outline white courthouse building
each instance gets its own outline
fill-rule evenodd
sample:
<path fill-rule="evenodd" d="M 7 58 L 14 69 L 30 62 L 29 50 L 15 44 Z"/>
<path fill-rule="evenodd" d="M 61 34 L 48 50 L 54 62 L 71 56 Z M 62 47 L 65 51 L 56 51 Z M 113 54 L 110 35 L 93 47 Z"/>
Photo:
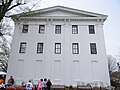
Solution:
<path fill-rule="evenodd" d="M 32 79 L 34 84 L 37 84 L 41 78 L 45 78 L 50 79 L 54 85 L 76 85 L 82 83 L 86 83 L 97 84 L 105 86 L 110 85 L 110 81 L 108 69 L 108 64 L 106 55 L 106 51 L 104 37 L 103 29 L 104 21 L 106 20 L 107 16 L 107 15 L 100 14 L 81 10 L 71 8 L 62 6 L 53 6 L 55 7 L 51 7 L 38 10 L 23 14 L 20 14 L 11 16 L 15 23 L 15 27 L 12 46 L 11 49 L 10 58 L 8 62 L 7 81 L 9 77 L 9 76 L 13 76 L 16 84 L 21 84 L 23 81 L 26 82 L 31 79 Z"/>

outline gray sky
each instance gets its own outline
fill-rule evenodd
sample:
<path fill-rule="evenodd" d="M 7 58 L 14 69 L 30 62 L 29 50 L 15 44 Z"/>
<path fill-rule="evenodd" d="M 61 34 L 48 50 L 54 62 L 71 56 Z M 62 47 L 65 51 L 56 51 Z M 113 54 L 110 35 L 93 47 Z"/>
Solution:
<path fill-rule="evenodd" d="M 120 52 L 120 25 L 120 0 L 42 0 L 40 3 L 40 8 L 44 8 L 58 5 L 69 7 L 82 10 L 89 11 L 102 14 L 108 15 L 108 17 L 106 21 L 105 20 L 104 28 L 104 32 L 106 47 L 107 54 L 110 54 L 114 56 L 118 55 L 118 52 Z"/>

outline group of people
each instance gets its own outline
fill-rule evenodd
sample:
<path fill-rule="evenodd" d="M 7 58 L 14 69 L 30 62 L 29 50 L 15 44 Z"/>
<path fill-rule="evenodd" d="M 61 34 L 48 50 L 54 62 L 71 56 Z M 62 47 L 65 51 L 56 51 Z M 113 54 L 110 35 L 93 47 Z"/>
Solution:
<path fill-rule="evenodd" d="M 3 84 L 5 83 L 1 75 L 0 77 L 0 89 L 4 90 L 5 87 L 9 87 L 13 85 L 14 83 L 14 81 L 13 76 L 10 76 L 10 80 L 9 78 L 7 84 Z"/>
<path fill-rule="evenodd" d="M 46 77 L 43 81 L 43 79 L 40 79 L 40 83 L 38 85 L 37 90 L 50 90 L 52 84 L 49 78 L 47 81 Z M 28 83 L 26 83 L 26 90 L 32 90 L 33 86 L 32 81 L 30 79 Z"/>
<path fill-rule="evenodd" d="M 52 84 L 49 78 L 48 81 L 45 77 L 43 81 L 43 79 L 40 79 L 40 82 L 37 87 L 37 90 L 50 90 Z M 13 86 L 14 82 L 13 76 L 10 76 L 10 80 L 9 78 L 7 84 L 4 84 L 4 81 L 0 75 L 0 89 L 4 90 L 6 88 L 4 87 L 9 87 Z M 33 86 L 32 80 L 30 80 L 24 85 L 26 86 L 26 90 L 32 90 Z M 5 86 L 2 86 L 3 85 Z"/>

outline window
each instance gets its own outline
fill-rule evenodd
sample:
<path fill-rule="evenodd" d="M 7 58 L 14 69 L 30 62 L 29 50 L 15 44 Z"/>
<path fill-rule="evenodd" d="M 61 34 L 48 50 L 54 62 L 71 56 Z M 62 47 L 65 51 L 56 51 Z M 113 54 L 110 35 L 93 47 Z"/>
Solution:
<path fill-rule="evenodd" d="M 61 54 L 61 43 L 55 43 L 55 54 Z"/>
<path fill-rule="evenodd" d="M 37 46 L 37 53 L 43 53 L 43 43 L 38 43 Z"/>
<path fill-rule="evenodd" d="M 72 34 L 78 34 L 78 26 L 76 25 L 72 25 Z"/>
<path fill-rule="evenodd" d="M 39 32 L 40 34 L 44 34 L 45 30 L 45 25 L 39 25 Z"/>
<path fill-rule="evenodd" d="M 72 43 L 72 53 L 75 54 L 79 54 L 79 48 L 78 43 Z"/>
<path fill-rule="evenodd" d="M 56 25 L 55 28 L 55 34 L 61 34 L 61 25 Z"/>
<path fill-rule="evenodd" d="M 90 46 L 91 54 L 97 54 L 96 43 L 90 43 Z"/>
<path fill-rule="evenodd" d="M 89 34 L 95 34 L 95 32 L 94 25 L 89 25 Z"/>
<path fill-rule="evenodd" d="M 28 33 L 28 29 L 29 25 L 23 25 L 22 33 Z"/>
<path fill-rule="evenodd" d="M 20 48 L 19 53 L 25 53 L 26 49 L 26 42 L 21 42 L 20 44 Z"/>

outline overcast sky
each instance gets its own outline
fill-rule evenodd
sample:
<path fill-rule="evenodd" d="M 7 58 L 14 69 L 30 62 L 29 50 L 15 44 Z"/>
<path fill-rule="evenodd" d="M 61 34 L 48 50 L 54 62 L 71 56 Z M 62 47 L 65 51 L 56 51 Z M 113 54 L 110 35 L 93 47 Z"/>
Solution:
<path fill-rule="evenodd" d="M 104 24 L 104 32 L 106 47 L 107 54 L 110 54 L 114 56 L 118 55 L 118 52 L 120 52 L 120 25 L 120 0 L 42 0 L 40 3 L 40 8 L 43 8 L 59 5 L 68 7 L 82 10 L 89 11 L 102 14 L 108 15 L 108 17 Z"/>

